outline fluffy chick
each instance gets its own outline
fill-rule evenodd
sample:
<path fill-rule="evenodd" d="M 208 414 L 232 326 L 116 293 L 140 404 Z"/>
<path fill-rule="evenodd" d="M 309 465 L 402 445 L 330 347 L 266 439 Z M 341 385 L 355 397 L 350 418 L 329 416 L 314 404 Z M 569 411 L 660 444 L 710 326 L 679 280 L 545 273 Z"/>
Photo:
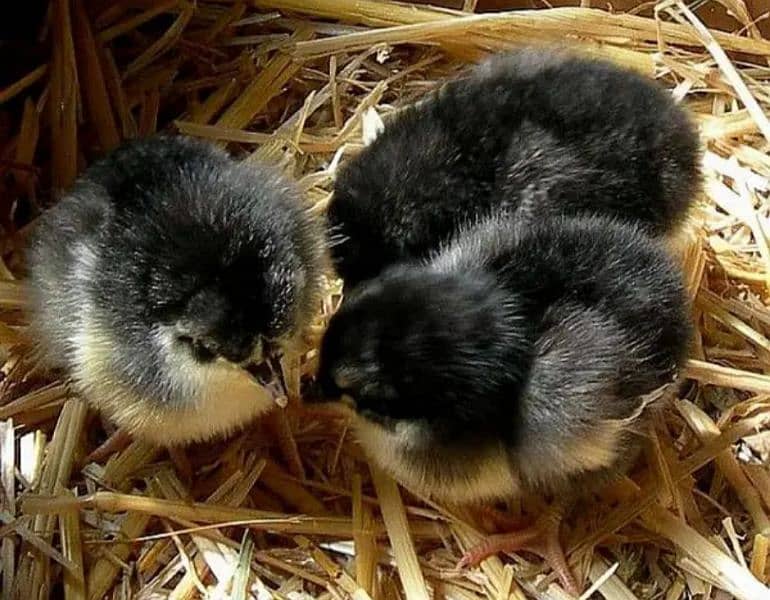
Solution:
<path fill-rule="evenodd" d="M 165 446 L 203 440 L 232 431 L 273 405 L 272 396 L 237 365 L 273 351 L 290 341 L 309 322 L 318 301 L 324 249 L 322 224 L 303 207 L 299 193 L 282 176 L 265 166 L 237 162 L 215 146 L 182 136 L 160 136 L 124 145 L 90 167 L 60 202 L 41 217 L 28 250 L 34 326 L 45 362 L 65 370 L 88 401 L 126 432 Z"/>
<path fill-rule="evenodd" d="M 671 381 L 684 357 L 689 331 L 686 302 L 680 274 L 664 250 L 638 227 L 598 217 L 556 218 L 524 228 L 499 215 L 466 229 L 429 262 L 397 265 L 358 287 L 331 320 L 320 350 L 319 384 L 327 398 L 350 397 L 355 405 L 357 436 L 368 456 L 409 488 L 452 503 L 474 503 L 504 499 L 524 493 L 543 493 L 563 497 L 586 492 L 628 469 L 642 444 L 644 395 Z M 568 574 L 562 554 L 551 547 L 544 555 Z M 491 546 L 472 556 L 474 562 L 497 548 Z"/>
<path fill-rule="evenodd" d="M 494 210 L 518 211 L 520 219 L 556 214 L 600 214 L 635 223 L 654 235 L 671 232 L 683 219 L 700 185 L 700 146 L 697 132 L 685 111 L 656 83 L 606 62 L 575 57 L 560 51 L 537 48 L 499 55 L 471 69 L 469 73 L 388 119 L 378 137 L 339 171 L 329 209 L 329 225 L 340 242 L 333 249 L 333 259 L 348 288 L 378 273 L 388 265 L 410 258 L 424 258 L 455 233 L 459 225 Z"/>

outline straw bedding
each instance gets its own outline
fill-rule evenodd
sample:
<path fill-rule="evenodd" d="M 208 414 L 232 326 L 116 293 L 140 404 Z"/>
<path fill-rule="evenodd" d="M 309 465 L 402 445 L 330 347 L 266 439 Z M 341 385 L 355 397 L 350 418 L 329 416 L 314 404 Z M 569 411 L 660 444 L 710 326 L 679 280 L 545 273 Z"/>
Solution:
<path fill-rule="evenodd" d="M 283 360 L 289 396 L 286 408 L 229 440 L 169 453 L 137 443 L 108 459 L 84 464 L 84 459 L 105 437 L 104 426 L 61 380 L 37 367 L 27 342 L 22 247 L 33 220 L 90 161 L 125 138 L 169 129 L 222 142 L 241 157 L 278 163 L 297 179 L 314 209 L 324 210 L 336 165 L 358 149 L 378 119 L 486 53 L 534 42 L 565 42 L 660 79 L 695 112 L 704 137 L 706 188 L 688 232 L 678 245 L 699 332 L 680 388 L 665 390 L 649 434 L 649 451 L 626 480 L 579 504 L 564 530 L 574 570 L 586 575 L 592 599 L 767 599 L 770 497 L 770 221 L 769 41 L 742 0 L 719 0 L 730 16 L 723 30 L 709 29 L 699 19 L 718 3 L 705 1 L 697 15 L 680 2 L 645 3 L 630 14 L 613 14 L 588 6 L 474 15 L 472 0 L 460 11 L 369 0 L 160 0 L 52 0 L 41 20 L 41 44 L 14 62 L 14 74 L 0 90 L 0 217 L 3 230 L 0 269 L 0 521 L 2 598 L 308 598 L 495 598 L 567 598 L 552 577 L 526 555 L 488 559 L 479 570 L 454 570 L 462 549 L 478 539 L 481 526 L 456 509 L 417 498 L 365 463 L 343 417 L 300 411 L 300 382 L 315 370 L 315 343 L 338 298 L 338 284 L 330 278 L 327 298 L 304 354 Z M 526 498 L 509 506 L 514 513 L 533 509 Z"/>

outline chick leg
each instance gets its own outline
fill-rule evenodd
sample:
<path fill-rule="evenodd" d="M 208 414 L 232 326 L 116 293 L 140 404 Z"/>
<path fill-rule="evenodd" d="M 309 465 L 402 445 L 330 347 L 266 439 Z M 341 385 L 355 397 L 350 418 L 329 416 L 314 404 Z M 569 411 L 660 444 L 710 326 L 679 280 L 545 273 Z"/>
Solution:
<path fill-rule="evenodd" d="M 474 507 L 474 511 L 483 522 L 491 524 L 493 528 L 497 531 L 501 530 L 508 531 L 518 530 L 526 527 L 528 522 L 521 517 L 515 517 L 497 508 L 488 505 L 484 505 L 479 507 Z"/>
<path fill-rule="evenodd" d="M 567 563 L 566 557 L 559 538 L 561 522 L 567 505 L 563 503 L 557 503 L 540 516 L 533 525 L 514 532 L 489 536 L 477 545 L 468 550 L 462 558 L 459 564 L 460 568 L 475 566 L 488 557 L 501 552 L 527 551 L 540 556 L 558 575 L 565 588 L 574 595 L 579 596 L 579 586 Z"/>
<path fill-rule="evenodd" d="M 191 486 L 193 479 L 194 471 L 185 451 L 182 447 L 174 446 L 167 448 L 169 457 L 175 468 L 183 484 L 189 488 Z"/>

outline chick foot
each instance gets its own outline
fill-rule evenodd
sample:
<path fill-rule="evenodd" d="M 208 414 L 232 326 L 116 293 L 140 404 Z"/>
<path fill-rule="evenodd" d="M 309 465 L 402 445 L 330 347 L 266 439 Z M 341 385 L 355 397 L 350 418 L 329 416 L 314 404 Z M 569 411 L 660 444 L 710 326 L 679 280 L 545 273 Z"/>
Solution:
<path fill-rule="evenodd" d="M 580 589 L 574 576 L 568 565 L 559 537 L 561 523 L 563 515 L 563 507 L 559 506 L 547 510 L 533 525 L 510 533 L 491 535 L 465 553 L 457 567 L 461 568 L 476 566 L 485 559 L 500 552 L 509 552 L 524 551 L 532 553 L 544 559 L 547 564 L 556 572 L 564 587 L 567 591 L 576 596 L 580 596 Z"/>
<path fill-rule="evenodd" d="M 123 450 L 130 445 L 133 439 L 129 433 L 121 429 L 117 429 L 99 446 L 86 457 L 83 462 L 86 464 L 93 462 L 100 463 L 112 455 Z"/>

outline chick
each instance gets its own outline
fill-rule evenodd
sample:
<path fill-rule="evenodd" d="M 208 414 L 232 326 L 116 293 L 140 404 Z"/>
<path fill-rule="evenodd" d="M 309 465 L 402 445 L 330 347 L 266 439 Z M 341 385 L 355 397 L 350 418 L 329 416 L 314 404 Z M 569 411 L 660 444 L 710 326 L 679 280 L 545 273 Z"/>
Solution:
<path fill-rule="evenodd" d="M 502 209 L 518 213 L 518 218 L 531 220 L 553 214 L 598 214 L 636 223 L 653 235 L 669 234 L 682 222 L 700 185 L 700 146 L 697 132 L 685 111 L 656 83 L 606 62 L 575 57 L 559 51 L 537 48 L 499 55 L 473 68 L 469 73 L 393 116 L 376 139 L 343 167 L 336 179 L 328 214 L 329 226 L 340 242 L 332 250 L 333 260 L 348 289 L 400 260 L 426 257 L 468 220 Z"/>
<path fill-rule="evenodd" d="M 574 497 L 612 479 L 630 466 L 643 442 L 645 396 L 673 379 L 685 355 L 690 323 L 680 274 L 664 250 L 639 227 L 600 217 L 557 217 L 523 228 L 510 218 L 496 215 L 464 230 L 428 262 L 396 265 L 358 287 L 333 317 L 322 342 L 318 380 L 323 397 L 354 403 L 356 434 L 369 458 L 412 490 L 452 503 L 491 502 L 527 493 Z M 531 529 L 492 539 L 466 556 L 465 563 L 475 563 L 498 550 L 530 549 L 544 556 L 574 590 L 558 538 L 558 520 L 544 519 Z"/>
<path fill-rule="evenodd" d="M 271 394 L 238 365 L 280 351 L 310 320 L 318 302 L 325 246 L 322 222 L 304 208 L 297 190 L 278 173 L 265 166 L 235 162 L 222 150 L 203 142 L 180 136 L 160 136 L 124 145 L 91 166 L 62 200 L 40 218 L 28 252 L 34 327 L 45 362 L 64 369 L 90 404 L 128 433 L 164 446 L 205 440 L 237 429 L 275 404 Z"/>

